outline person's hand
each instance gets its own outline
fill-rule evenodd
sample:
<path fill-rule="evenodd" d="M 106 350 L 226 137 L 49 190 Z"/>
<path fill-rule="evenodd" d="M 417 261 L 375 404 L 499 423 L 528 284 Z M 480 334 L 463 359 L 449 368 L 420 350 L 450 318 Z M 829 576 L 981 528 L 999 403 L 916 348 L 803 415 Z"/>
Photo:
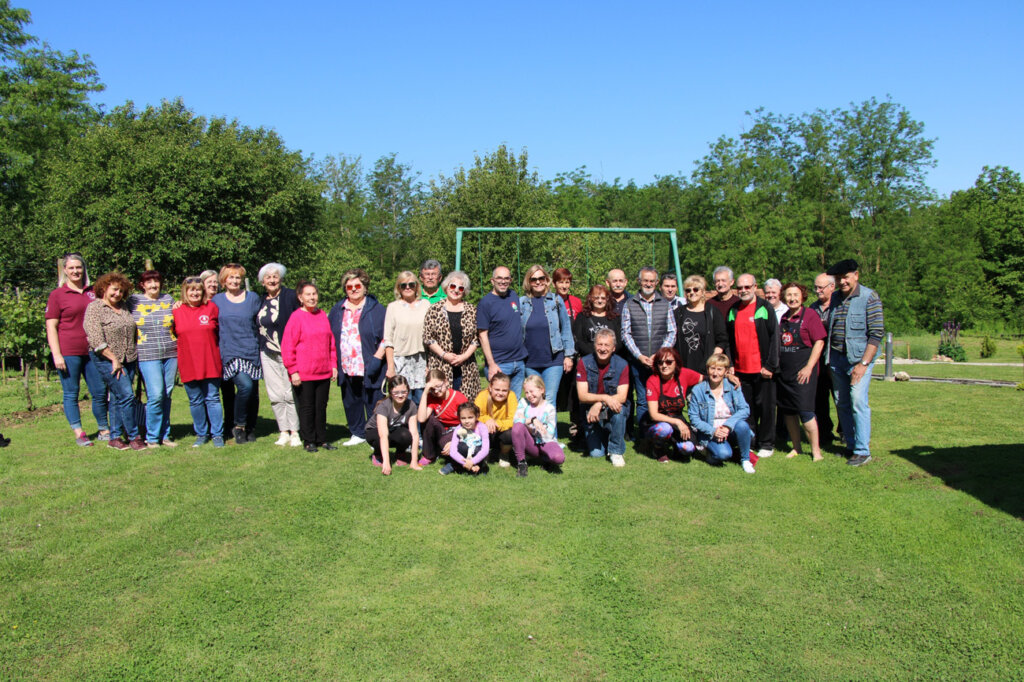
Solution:
<path fill-rule="evenodd" d="M 418 459 L 415 455 L 409 465 L 412 470 L 420 471 L 424 468 L 418 464 Z"/>
<path fill-rule="evenodd" d="M 389 462 L 384 462 L 382 465 L 382 475 L 389 476 L 392 472 L 392 468 Z"/>
<path fill-rule="evenodd" d="M 723 425 L 717 428 L 713 434 L 716 441 L 720 442 L 724 442 L 728 438 L 730 430 L 727 426 Z"/>
<path fill-rule="evenodd" d="M 613 412 L 617 414 L 622 411 L 623 403 L 614 396 L 605 396 L 604 404 Z"/>
<path fill-rule="evenodd" d="M 478 465 L 473 465 L 469 470 L 473 473 L 478 473 L 480 470 L 480 466 Z"/>
<path fill-rule="evenodd" d="M 476 466 L 469 460 L 466 460 L 463 465 L 463 467 L 468 471 L 472 471 L 477 470 L 480 468 Z"/>
<path fill-rule="evenodd" d="M 111 364 L 112 364 L 112 370 L 111 374 L 116 377 L 120 377 L 120 376 L 123 371 L 123 366 L 119 359 L 114 359 Z"/>
<path fill-rule="evenodd" d="M 761 376 L 768 379 L 772 378 L 773 374 L 772 372 L 763 367 L 762 367 L 760 371 Z"/>
<path fill-rule="evenodd" d="M 493 420 L 489 420 L 484 422 L 487 428 L 489 433 L 492 434 L 497 431 L 497 423 Z"/>
<path fill-rule="evenodd" d="M 67 370 L 66 362 L 64 358 L 61 354 L 54 354 L 53 359 L 55 368 L 60 372 L 66 372 Z"/>
<path fill-rule="evenodd" d="M 458 366 L 462 363 L 460 356 L 452 352 L 445 352 L 444 357 L 445 361 L 449 363 L 453 368 Z"/>
<path fill-rule="evenodd" d="M 741 388 L 741 382 L 739 378 L 734 374 L 730 367 L 729 373 L 725 376 L 731 384 L 737 389 Z"/>
<path fill-rule="evenodd" d="M 496 364 L 488 364 L 488 371 L 487 378 L 488 376 L 488 381 L 492 380 L 494 375 L 501 371 L 499 366 Z"/>
<path fill-rule="evenodd" d="M 851 386 L 857 384 L 861 379 L 864 375 L 866 371 L 866 367 L 859 362 L 851 369 Z"/>
<path fill-rule="evenodd" d="M 388 379 L 394 378 L 396 376 L 396 372 L 395 369 L 389 366 L 385 373 L 385 377 Z"/>
<path fill-rule="evenodd" d="M 183 305 L 183 301 L 175 301 L 172 306 L 172 310 L 173 310 L 177 309 Z"/>
<path fill-rule="evenodd" d="M 293 386 L 300 386 L 302 382 L 299 372 L 295 372 L 290 375 L 290 379 Z M 336 368 L 334 371 L 336 372 Z"/>
<path fill-rule="evenodd" d="M 565 373 L 571 372 L 573 368 L 573 359 L 570 357 L 565 357 L 563 360 L 563 369 Z"/>
<path fill-rule="evenodd" d="M 338 378 L 338 371 L 336 367 L 332 369 L 332 381 L 336 381 Z"/>
<path fill-rule="evenodd" d="M 446 443 L 445 444 L 442 449 L 442 454 L 447 456 L 450 452 L 451 446 L 451 441 L 450 441 Z"/>
<path fill-rule="evenodd" d="M 813 370 L 813 367 L 805 367 L 799 371 L 797 375 L 797 379 L 799 384 L 808 384 Z"/>
<path fill-rule="evenodd" d="M 683 440 L 690 440 L 691 436 L 691 431 L 687 424 L 683 420 L 678 420 L 676 425 L 678 429 Z"/>
<path fill-rule="evenodd" d="M 653 357 L 651 356 L 641 355 L 639 358 L 642 364 L 648 367 L 653 367 Z"/>
<path fill-rule="evenodd" d="M 599 421 L 600 412 L 602 407 L 601 403 L 595 403 L 587 410 L 587 419 L 588 423 L 595 423 Z"/>

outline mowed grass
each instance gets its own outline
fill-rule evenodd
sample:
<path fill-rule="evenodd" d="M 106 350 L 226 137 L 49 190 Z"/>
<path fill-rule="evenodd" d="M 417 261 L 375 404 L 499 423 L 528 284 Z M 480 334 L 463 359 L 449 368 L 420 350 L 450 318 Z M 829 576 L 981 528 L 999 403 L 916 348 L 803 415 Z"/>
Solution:
<path fill-rule="evenodd" d="M 1018 382 L 1024 380 L 1024 370 L 1021 366 L 983 365 L 967 365 L 956 363 L 937 363 L 933 364 L 911 364 L 907 365 L 893 364 L 893 372 L 905 371 L 912 377 L 924 377 L 970 379 L 1007 381 Z M 884 374 L 884 366 L 875 365 L 874 375 Z"/>
<path fill-rule="evenodd" d="M 388 479 L 368 463 L 366 447 L 313 454 L 272 445 L 269 403 L 263 400 L 260 443 L 220 450 L 187 448 L 188 412 L 183 390 L 175 393 L 174 424 L 184 447 L 136 453 L 74 446 L 61 414 L 4 428 L 14 443 L 0 455 L 0 677 L 35 679 L 430 679 L 817 678 L 920 677 L 1009 679 L 1020 677 L 1024 646 L 1024 393 L 1004 388 L 874 382 L 874 462 L 855 470 L 833 455 L 820 464 L 774 456 L 747 476 L 734 463 L 718 470 L 700 462 L 661 464 L 629 452 L 624 470 L 571 453 L 560 477 L 534 468 L 524 481 L 495 466 L 488 477 L 438 476 L 436 466 L 419 473 L 401 468 Z M 330 406 L 331 423 L 343 422 L 336 388 Z"/>
<path fill-rule="evenodd" d="M 969 362 L 1020 363 L 1021 358 L 1016 349 L 1022 339 L 1014 339 L 992 338 L 996 345 L 995 353 L 990 358 L 982 358 L 980 354 L 983 336 L 959 334 L 959 342 L 964 348 Z M 893 335 L 894 357 L 907 358 L 907 344 L 910 343 L 910 357 L 919 360 L 930 360 L 937 352 L 940 336 L 937 334 L 912 333 L 908 334 Z"/>

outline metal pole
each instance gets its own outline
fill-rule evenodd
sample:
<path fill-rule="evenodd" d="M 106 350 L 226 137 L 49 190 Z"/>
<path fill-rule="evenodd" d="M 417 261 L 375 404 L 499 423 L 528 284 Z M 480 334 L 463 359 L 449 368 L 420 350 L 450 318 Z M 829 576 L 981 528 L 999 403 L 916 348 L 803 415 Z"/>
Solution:
<path fill-rule="evenodd" d="M 886 381 L 894 380 L 893 365 L 893 336 L 890 331 L 886 336 L 886 342 L 885 351 L 886 355 L 885 360 L 885 372 L 884 377 Z"/>

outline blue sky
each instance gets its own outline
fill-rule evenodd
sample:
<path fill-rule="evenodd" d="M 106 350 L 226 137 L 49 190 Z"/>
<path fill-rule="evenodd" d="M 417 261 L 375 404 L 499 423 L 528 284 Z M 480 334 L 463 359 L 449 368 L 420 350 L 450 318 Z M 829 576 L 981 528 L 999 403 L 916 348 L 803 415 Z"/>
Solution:
<path fill-rule="evenodd" d="M 889 96 L 925 124 L 927 137 L 937 138 L 929 184 L 942 195 L 971 186 L 984 165 L 1005 165 L 1024 172 L 1024 137 L 1021 133 L 1024 2 L 790 2 L 614 2 L 569 3 L 547 2 L 322 2 L 318 0 L 228 2 L 183 0 L 156 3 L 115 0 L 12 0 L 34 14 L 30 31 L 55 47 L 91 54 L 108 89 L 95 98 L 110 108 L 131 99 L 138 106 L 180 96 L 195 113 L 236 118 L 246 125 L 275 128 L 289 147 L 320 158 L 328 154 L 360 155 L 366 166 L 391 151 L 425 178 L 452 171 L 502 144 L 527 149 L 531 166 L 544 178 L 584 165 L 596 179 L 650 182 L 658 175 L 689 173 L 715 138 L 740 134 L 749 121 L 744 112 L 761 107 L 780 114 L 796 114 Z"/>

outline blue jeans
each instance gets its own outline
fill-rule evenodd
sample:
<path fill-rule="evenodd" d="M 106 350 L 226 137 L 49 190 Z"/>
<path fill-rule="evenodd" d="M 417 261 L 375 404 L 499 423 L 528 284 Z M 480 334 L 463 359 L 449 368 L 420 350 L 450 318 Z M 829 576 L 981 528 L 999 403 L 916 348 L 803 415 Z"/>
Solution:
<path fill-rule="evenodd" d="M 147 397 L 146 418 L 146 440 L 150 443 L 158 443 L 169 438 L 170 424 L 171 394 L 173 390 L 178 364 L 177 358 L 169 358 L 161 360 L 139 361 L 139 370 L 146 388 Z"/>
<path fill-rule="evenodd" d="M 119 376 L 112 375 L 112 363 L 105 357 L 101 357 L 90 351 L 90 355 L 104 383 L 112 396 L 110 403 L 110 430 L 111 438 L 123 435 L 126 439 L 131 440 L 139 437 L 139 433 L 135 409 L 137 404 L 132 386 L 137 368 L 137 362 L 125 363 Z"/>
<path fill-rule="evenodd" d="M 525 376 L 539 375 L 545 383 L 545 400 L 552 405 L 556 405 L 557 395 L 559 386 L 563 372 L 563 366 L 560 362 L 558 365 L 538 370 L 527 367 L 525 369 Z M 522 383 L 520 383 L 520 392 L 522 389 Z"/>
<path fill-rule="evenodd" d="M 92 411 L 100 431 L 109 430 L 107 388 L 95 364 L 89 355 L 64 356 L 66 370 L 58 372 L 63 390 L 63 407 L 67 420 L 73 429 L 82 429 L 81 416 L 78 403 L 81 378 L 84 375 L 91 399 Z"/>
<path fill-rule="evenodd" d="M 582 418 L 584 435 L 588 452 L 591 457 L 602 457 L 606 455 L 625 454 L 625 430 L 627 417 L 629 413 L 629 406 L 628 401 L 617 414 L 609 410 L 607 418 L 594 423 L 586 421 L 585 410 Z M 584 406 L 580 409 L 588 410 L 590 406 Z"/>
<path fill-rule="evenodd" d="M 629 363 L 634 393 L 636 397 L 636 408 L 635 417 L 637 425 L 642 425 L 644 417 L 648 414 L 648 407 L 646 397 L 646 381 L 652 374 L 652 370 L 635 359 L 631 359 Z"/>
<path fill-rule="evenodd" d="M 752 438 L 752 432 L 748 423 L 744 420 L 739 420 L 725 441 L 719 442 L 712 437 L 705 447 L 706 452 L 720 461 L 726 461 L 732 457 L 734 444 L 742 461 L 748 461 L 750 457 L 750 446 Z"/>
<path fill-rule="evenodd" d="M 239 372 L 229 380 L 223 382 L 221 387 L 224 392 L 224 400 L 226 405 L 230 400 L 231 406 L 231 418 L 234 423 L 227 426 L 239 426 L 244 428 L 248 431 L 253 431 L 255 427 L 259 405 L 259 395 L 258 380 L 254 379 L 244 372 Z"/>
<path fill-rule="evenodd" d="M 874 362 L 867 367 L 860 381 L 855 385 L 851 385 L 851 372 L 853 367 L 845 355 L 834 352 L 831 357 L 830 370 L 838 415 L 842 431 L 847 441 L 847 446 L 855 456 L 870 455 L 871 415 L 868 399 L 868 394 Z"/>
<path fill-rule="evenodd" d="M 517 400 L 521 399 L 523 382 L 526 375 L 526 369 L 523 361 L 511 361 L 513 362 L 498 363 L 499 370 L 510 377 L 510 390 L 516 396 Z"/>
<path fill-rule="evenodd" d="M 184 383 L 184 387 L 189 400 L 189 405 L 196 436 L 201 437 L 223 436 L 224 421 L 223 412 L 219 394 L 221 379 L 217 378 L 192 381 Z"/>

